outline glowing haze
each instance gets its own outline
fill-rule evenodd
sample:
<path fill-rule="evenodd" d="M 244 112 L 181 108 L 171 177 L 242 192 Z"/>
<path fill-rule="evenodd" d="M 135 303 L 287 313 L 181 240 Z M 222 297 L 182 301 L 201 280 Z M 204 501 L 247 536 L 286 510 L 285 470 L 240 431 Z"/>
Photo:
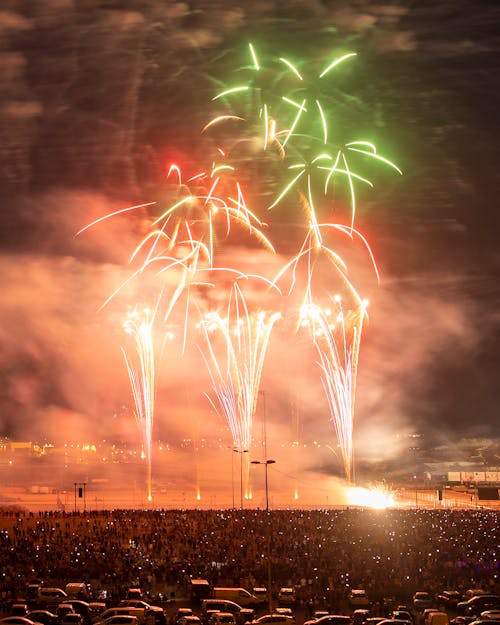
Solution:
<path fill-rule="evenodd" d="M 350 475 L 352 459 L 367 466 L 408 452 L 408 435 L 424 427 L 446 437 L 446 395 L 434 382 L 435 366 L 453 352 L 466 360 L 476 353 L 482 341 L 481 332 L 496 322 L 463 292 L 474 277 L 451 271 L 436 261 L 428 271 L 420 269 L 422 257 L 432 254 L 432 243 L 422 238 L 415 259 L 390 227 L 381 232 L 363 214 L 356 190 L 377 195 L 377 165 L 398 174 L 399 168 L 365 137 L 352 137 L 338 145 L 331 142 L 337 128 L 328 127 L 323 85 L 346 67 L 352 72 L 357 60 L 353 52 L 334 53 L 314 68 L 279 55 L 270 61 L 255 45 L 249 47 L 241 83 L 229 77 L 210 105 L 221 107 L 202 129 L 203 141 L 212 142 L 202 166 L 193 163 L 189 175 L 164 164 L 170 200 L 162 205 L 149 203 L 129 211 L 126 203 L 90 193 L 59 192 L 38 197 L 35 220 L 46 234 L 37 249 L 2 254 L 1 361 L 3 373 L 3 432 L 17 438 L 63 442 L 125 441 L 140 448 L 142 435 L 133 416 L 141 411 L 134 403 L 122 354 L 124 311 L 138 303 L 153 304 L 163 290 L 168 294 L 161 319 L 172 340 L 160 345 L 155 390 L 153 437 L 178 450 L 184 440 L 195 441 L 176 468 L 179 484 L 205 483 L 200 471 L 217 483 L 214 466 L 237 472 L 239 458 L 231 451 L 252 445 L 252 457 L 276 459 L 273 470 L 297 484 L 315 476 Z M 279 312 L 250 402 L 253 434 L 236 435 L 226 415 L 207 399 L 214 387 L 214 375 L 206 368 L 206 339 L 195 325 L 203 313 L 226 310 L 227 295 L 237 280 L 245 284 L 248 309 Z M 355 348 L 357 381 L 347 415 L 345 443 L 332 423 L 336 408 L 328 399 L 328 366 L 312 342 L 296 331 L 301 305 L 323 303 L 340 290 L 349 310 L 370 300 L 369 316 L 363 324 L 363 343 Z M 276 90 L 265 90 L 265 79 L 274 63 L 277 68 Z M 123 208 L 124 213 L 95 224 L 75 239 L 73 235 L 86 225 Z M 399 256 L 418 268 L 403 272 L 388 260 Z M 377 284 L 376 252 L 382 251 L 381 284 Z M 279 172 L 276 185 L 266 186 L 269 172 Z"/>

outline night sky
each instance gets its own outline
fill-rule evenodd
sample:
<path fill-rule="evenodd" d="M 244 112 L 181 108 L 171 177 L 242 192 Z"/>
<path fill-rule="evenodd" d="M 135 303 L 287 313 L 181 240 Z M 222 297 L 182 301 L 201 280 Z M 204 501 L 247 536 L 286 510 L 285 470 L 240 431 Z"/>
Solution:
<path fill-rule="evenodd" d="M 2 82 L 0 134 L 0 228 L 2 283 L 0 306 L 0 435 L 33 440 L 139 439 L 121 346 L 124 340 L 122 323 L 128 307 L 158 296 L 158 281 L 151 273 L 130 283 L 103 311 L 99 307 L 131 273 L 128 257 L 169 195 L 164 173 L 173 161 L 192 175 L 210 165 L 216 141 L 238 132 L 200 133 L 205 123 L 222 111 L 213 95 L 242 78 L 241 66 L 249 63 L 247 42 L 252 41 L 268 65 L 284 55 L 312 74 L 336 56 L 355 50 L 357 57 L 329 84 L 317 86 L 319 98 L 328 103 L 332 131 L 338 141 L 368 139 L 401 168 L 403 176 L 376 164 L 365 170 L 375 187 L 359 193 L 356 223 L 372 244 L 382 279 L 378 286 L 364 249 L 339 240 L 338 252 L 346 255 L 350 278 L 370 303 L 360 354 L 354 430 L 357 455 L 368 462 L 396 456 L 408 448 L 408 434 L 425 434 L 421 445 L 456 447 L 457 457 L 462 439 L 499 439 L 499 216 L 498 205 L 499 5 L 495 1 L 344 2 L 313 1 L 251 2 L 251 8 L 228 2 L 46 1 L 35 9 L 29 1 L 9 0 L 0 13 Z M 267 436 L 271 448 L 296 439 L 336 445 L 314 358 L 287 322 L 275 326 L 263 372 Z M 279 254 L 271 256 L 240 232 L 216 248 L 222 263 L 271 276 L 298 247 L 304 222 L 299 200 L 292 196 L 268 213 L 266 207 L 288 178 L 249 141 L 235 153 L 252 204 L 268 223 Z M 220 436 L 232 444 L 228 428 L 209 406 L 210 380 L 192 334 L 183 354 L 178 343 L 165 349 L 159 375 L 155 428 L 156 436 L 175 443 L 186 437 Z M 157 205 L 110 219 L 75 238 L 77 230 L 109 212 L 148 201 Z M 223 305 L 222 286 L 203 293 L 203 305 Z M 347 195 L 341 185 L 333 203 L 345 221 Z M 333 293 L 340 286 L 337 275 L 320 287 Z M 249 286 L 251 300 L 262 304 L 262 288 Z M 259 400 L 256 438 L 261 434 L 263 406 Z M 325 458 L 312 455 L 308 466 L 321 465 Z M 274 80 L 272 72 L 262 76 L 263 83 Z"/>

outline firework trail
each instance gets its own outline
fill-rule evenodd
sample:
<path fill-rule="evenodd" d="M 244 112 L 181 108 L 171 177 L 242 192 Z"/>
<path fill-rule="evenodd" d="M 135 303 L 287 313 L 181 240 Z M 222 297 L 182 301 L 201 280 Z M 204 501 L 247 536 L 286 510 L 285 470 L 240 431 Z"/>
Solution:
<path fill-rule="evenodd" d="M 301 309 L 310 305 L 314 305 L 318 298 L 317 289 L 314 283 L 319 282 L 323 291 L 325 287 L 321 284 L 321 280 L 315 281 L 315 275 L 324 274 L 324 267 L 333 270 L 338 276 L 340 281 L 357 303 L 361 305 L 362 299 L 349 277 L 347 264 L 329 243 L 329 239 L 332 235 L 339 234 L 351 240 L 359 240 L 369 256 L 377 281 L 380 280 L 377 264 L 372 250 L 366 238 L 358 230 L 346 225 L 329 223 L 321 224 L 314 222 L 311 214 L 310 225 L 303 242 L 297 254 L 285 263 L 273 280 L 275 286 L 289 276 L 288 295 L 298 292 L 302 294 L 302 301 L 299 307 Z M 304 199 L 304 207 L 309 211 L 309 203 Z M 320 300 L 324 297 L 324 292 L 319 295 Z"/>
<path fill-rule="evenodd" d="M 204 315 L 200 324 L 205 336 L 206 351 L 203 355 L 211 378 L 214 397 L 207 396 L 215 411 L 227 420 L 232 436 L 234 448 L 241 454 L 250 451 L 252 442 L 252 426 L 257 404 L 260 383 L 265 357 L 273 327 L 280 317 L 280 313 L 270 313 L 263 311 L 250 311 L 240 287 L 236 282 L 229 296 L 227 314 L 224 318 L 216 311 Z M 246 453 L 245 458 L 245 497 L 249 492 L 249 461 Z"/>
<path fill-rule="evenodd" d="M 146 484 L 148 501 L 152 501 L 152 435 L 154 419 L 156 380 L 157 374 L 155 349 L 154 345 L 153 332 L 157 309 L 152 310 L 148 308 L 139 309 L 135 307 L 129 314 L 124 324 L 124 331 L 133 338 L 135 347 L 134 356 L 127 356 L 127 351 L 122 346 L 122 349 L 130 381 L 135 407 L 134 414 L 142 436 L 143 454 L 147 463 L 147 475 Z"/>
<path fill-rule="evenodd" d="M 235 168 L 224 161 L 225 153 L 219 148 L 220 162 L 214 161 L 209 171 L 202 171 L 190 177 L 186 182 L 182 182 L 182 172 L 178 165 L 171 164 L 166 177 L 177 176 L 176 200 L 152 223 L 159 228 L 155 231 L 159 237 L 167 232 L 170 249 L 175 246 L 180 232 L 184 233 L 183 237 L 205 243 L 210 267 L 214 266 L 214 249 L 217 233 L 222 233 L 226 239 L 229 235 L 233 224 L 242 226 L 268 250 L 274 252 L 274 247 L 261 230 L 266 225 L 248 208 L 242 186 L 235 176 Z"/>
<path fill-rule="evenodd" d="M 353 438 L 354 411 L 358 362 L 363 323 L 366 313 L 367 301 L 362 302 L 354 311 L 345 312 L 340 297 L 333 298 L 334 310 L 312 304 L 304 307 L 301 312 L 301 325 L 309 330 L 319 358 L 318 364 L 321 370 L 321 380 L 328 403 L 330 418 L 333 423 L 342 457 L 346 478 L 349 483 L 354 479 Z"/>
<path fill-rule="evenodd" d="M 248 47 L 250 64 L 238 69 L 247 77 L 236 85 L 224 88 L 213 97 L 213 102 L 221 102 L 232 113 L 235 109 L 239 111 L 243 109 L 242 114 L 217 115 L 207 126 L 217 125 L 221 122 L 230 123 L 233 128 L 235 122 L 245 122 L 245 130 L 249 130 L 247 137 L 242 140 L 241 135 L 237 143 L 257 141 L 259 148 L 265 151 L 272 145 L 278 148 L 279 152 L 283 154 L 283 149 L 278 136 L 278 120 L 283 116 L 283 110 L 287 114 L 289 110 L 289 106 L 284 106 L 283 101 L 279 95 L 280 90 L 279 83 L 285 76 L 283 70 L 289 71 L 287 66 L 282 66 L 276 69 L 270 69 L 263 65 L 259 59 L 255 47 L 250 43 Z M 291 123 L 293 116 L 288 114 Z"/>

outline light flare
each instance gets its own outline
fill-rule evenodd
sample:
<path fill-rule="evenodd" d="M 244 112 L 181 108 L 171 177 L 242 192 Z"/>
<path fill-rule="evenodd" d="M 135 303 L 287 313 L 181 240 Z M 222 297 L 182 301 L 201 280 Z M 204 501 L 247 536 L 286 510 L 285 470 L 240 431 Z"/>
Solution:
<path fill-rule="evenodd" d="M 378 488 L 348 487 L 346 490 L 346 495 L 349 505 L 382 510 L 383 509 L 390 508 L 395 506 L 395 501 L 394 494 L 386 489 Z"/>

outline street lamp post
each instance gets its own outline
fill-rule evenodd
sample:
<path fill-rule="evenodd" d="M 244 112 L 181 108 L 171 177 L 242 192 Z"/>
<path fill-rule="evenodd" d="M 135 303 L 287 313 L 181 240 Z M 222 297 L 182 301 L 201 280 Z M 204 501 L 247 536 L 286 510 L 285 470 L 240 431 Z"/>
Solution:
<path fill-rule="evenodd" d="M 265 461 L 251 461 L 252 464 L 259 465 L 264 465 L 265 471 L 265 487 L 266 507 L 267 523 L 266 528 L 267 538 L 266 542 L 267 548 L 267 581 L 268 603 L 269 614 L 272 614 L 273 609 L 272 604 L 272 589 L 271 587 L 272 583 L 271 568 L 270 545 L 270 529 L 269 506 L 268 474 L 268 466 L 275 463 L 275 460 L 269 459 Z"/>
<path fill-rule="evenodd" d="M 232 498 L 232 508 L 234 511 L 235 507 L 235 497 L 234 476 L 234 453 L 232 453 L 231 456 L 231 478 Z M 234 452 L 234 449 L 231 450 Z"/>
<path fill-rule="evenodd" d="M 266 512 L 269 512 L 269 507 L 268 484 L 268 466 L 275 463 L 275 460 L 268 459 L 270 460 L 262 461 L 254 461 L 256 460 L 251 461 L 251 464 L 260 465 L 264 465 L 265 469 L 265 487 L 266 507 Z"/>
<path fill-rule="evenodd" d="M 234 452 L 240 454 L 240 509 L 243 509 L 243 466 L 242 468 L 243 462 L 243 455 L 244 453 L 248 453 L 248 449 L 239 450 L 241 449 L 233 449 Z M 234 506 L 234 501 L 233 503 L 233 508 Z"/>

